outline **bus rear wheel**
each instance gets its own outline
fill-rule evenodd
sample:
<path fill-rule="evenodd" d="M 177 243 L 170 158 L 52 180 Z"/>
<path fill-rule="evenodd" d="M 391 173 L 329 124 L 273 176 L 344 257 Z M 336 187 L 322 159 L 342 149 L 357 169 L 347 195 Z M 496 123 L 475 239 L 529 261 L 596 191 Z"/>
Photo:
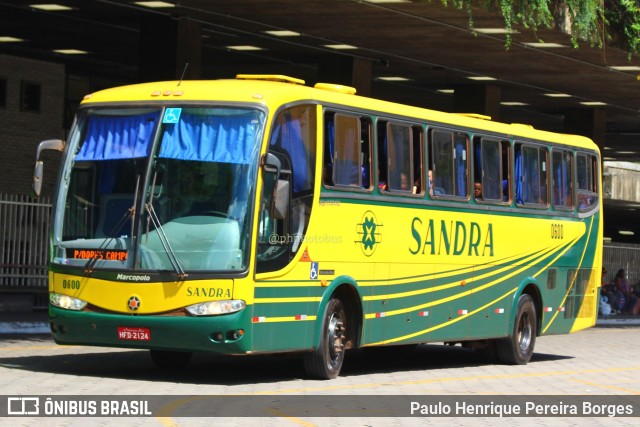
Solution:
<path fill-rule="evenodd" d="M 192 357 L 192 352 L 190 352 L 159 350 L 150 350 L 150 355 L 154 364 L 158 369 L 165 370 L 174 370 L 181 369 L 187 366 Z"/>
<path fill-rule="evenodd" d="M 332 298 L 326 306 L 322 325 L 320 341 L 317 349 L 304 355 L 304 364 L 306 373 L 312 377 L 320 379 L 333 379 L 337 377 L 341 370 L 344 359 L 347 325 L 347 319 L 343 303 L 339 298 Z"/>
<path fill-rule="evenodd" d="M 534 348 L 537 331 L 537 323 L 535 306 L 532 297 L 526 293 L 520 296 L 518 303 L 512 332 L 508 338 L 501 339 L 496 342 L 496 354 L 500 362 L 512 365 L 523 365 L 528 363 L 532 356 Z"/>

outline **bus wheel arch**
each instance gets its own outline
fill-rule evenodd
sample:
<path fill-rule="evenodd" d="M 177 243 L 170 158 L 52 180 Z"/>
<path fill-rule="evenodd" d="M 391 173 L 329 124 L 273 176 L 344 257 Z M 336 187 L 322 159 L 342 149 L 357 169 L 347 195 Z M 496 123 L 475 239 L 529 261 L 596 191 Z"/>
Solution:
<path fill-rule="evenodd" d="M 347 349 L 359 347 L 362 325 L 362 310 L 360 297 L 355 287 L 345 282 L 335 287 L 331 292 L 327 292 L 319 308 L 316 338 L 313 351 L 304 354 L 303 359 L 306 373 L 312 377 L 320 379 L 333 379 L 339 375 L 344 359 L 344 353 Z"/>
<path fill-rule="evenodd" d="M 331 296 L 333 298 L 338 298 L 344 302 L 347 321 L 350 326 L 347 331 L 346 340 L 346 349 L 357 348 L 360 346 L 362 327 L 363 311 L 360 296 L 355 287 L 349 284 L 342 284 L 335 289 Z"/>
<path fill-rule="evenodd" d="M 532 299 L 534 304 L 536 316 L 536 336 L 541 336 L 543 306 L 542 301 L 542 296 L 540 290 L 536 284 L 531 283 L 523 288 L 522 294 L 528 294 Z"/>

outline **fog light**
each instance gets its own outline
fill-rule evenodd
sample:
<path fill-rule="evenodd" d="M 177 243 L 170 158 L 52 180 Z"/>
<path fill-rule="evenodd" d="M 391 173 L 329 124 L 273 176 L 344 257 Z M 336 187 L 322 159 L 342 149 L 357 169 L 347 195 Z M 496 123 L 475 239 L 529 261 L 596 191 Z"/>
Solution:
<path fill-rule="evenodd" d="M 241 338 L 244 334 L 244 330 L 242 329 L 238 329 L 240 330 L 230 331 L 228 334 L 229 339 L 232 340 L 237 340 Z"/>

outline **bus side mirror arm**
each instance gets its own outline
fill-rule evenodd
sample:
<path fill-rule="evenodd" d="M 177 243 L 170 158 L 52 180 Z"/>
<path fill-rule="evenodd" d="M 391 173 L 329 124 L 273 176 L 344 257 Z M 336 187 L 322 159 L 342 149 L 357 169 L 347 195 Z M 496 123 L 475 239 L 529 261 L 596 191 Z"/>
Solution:
<path fill-rule="evenodd" d="M 43 150 L 54 150 L 62 152 L 65 146 L 65 141 L 57 139 L 53 139 L 51 140 L 47 140 L 40 142 L 37 149 L 36 160 L 33 177 L 33 189 L 36 196 L 39 196 L 41 192 L 43 175 L 43 161 L 40 160 L 40 156 Z"/>

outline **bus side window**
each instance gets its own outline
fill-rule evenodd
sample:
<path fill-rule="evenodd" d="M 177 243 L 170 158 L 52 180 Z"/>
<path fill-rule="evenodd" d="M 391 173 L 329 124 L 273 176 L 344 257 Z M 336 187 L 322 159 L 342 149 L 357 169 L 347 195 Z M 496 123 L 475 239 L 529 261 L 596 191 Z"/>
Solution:
<path fill-rule="evenodd" d="M 412 142 L 412 149 L 413 175 L 411 181 L 413 183 L 412 188 L 412 194 L 422 194 L 424 187 L 423 183 L 424 179 L 423 156 L 423 148 L 424 140 L 422 127 L 413 125 L 412 130 L 413 137 Z"/>
<path fill-rule="evenodd" d="M 434 196 L 442 195 L 466 198 L 468 195 L 468 163 L 467 156 L 469 144 L 469 139 L 467 135 L 462 133 L 440 130 L 433 130 L 431 134 L 432 143 L 433 169 L 433 182 L 434 186 L 433 191 Z"/>
<path fill-rule="evenodd" d="M 360 139 L 361 161 L 361 168 L 362 178 L 361 187 L 364 189 L 370 189 L 372 184 L 372 123 L 369 118 L 361 117 L 360 122 L 361 134 Z"/>
<path fill-rule="evenodd" d="M 313 193 L 315 173 L 316 145 L 316 105 L 298 105 L 280 112 L 275 120 L 270 141 L 270 148 L 274 153 L 281 152 L 291 159 L 292 179 L 293 190 L 290 205 L 290 221 L 289 228 L 292 237 L 287 239 L 290 244 L 291 253 L 295 253 L 300 247 L 306 232 L 312 208 Z"/>
<path fill-rule="evenodd" d="M 412 191 L 413 164 L 412 163 L 412 139 L 413 135 L 409 126 L 401 124 L 388 123 L 386 131 L 388 146 L 388 156 L 387 160 L 388 180 L 387 184 L 390 191 L 403 192 L 407 193 Z"/>
<path fill-rule="evenodd" d="M 509 150 L 510 146 L 508 141 L 501 141 L 489 138 L 475 138 L 474 143 L 474 188 L 479 187 L 480 191 L 475 191 L 475 196 L 476 200 L 483 200 L 489 202 L 504 202 L 509 200 L 509 177 L 508 168 Z"/>
<path fill-rule="evenodd" d="M 377 121 L 377 145 L 378 189 L 381 192 L 388 191 L 388 147 L 386 127 L 388 122 L 384 121 Z"/>
<path fill-rule="evenodd" d="M 571 151 L 554 149 L 552 152 L 552 191 L 554 208 L 559 209 L 573 209 L 573 193 L 572 189 L 573 167 L 573 157 Z"/>
<path fill-rule="evenodd" d="M 309 105 L 299 105 L 280 112 L 276 118 L 270 139 L 270 146 L 288 155 L 291 160 L 293 172 L 293 190 L 294 196 L 304 192 L 312 191 L 314 186 L 316 145 L 316 123 L 315 106 Z"/>
<path fill-rule="evenodd" d="M 515 153 L 516 161 L 515 167 L 516 171 L 516 201 L 518 204 L 543 205 L 547 206 L 548 200 L 548 195 L 547 172 L 546 168 L 547 162 L 547 151 L 545 147 L 523 144 L 517 144 Z"/>
<path fill-rule="evenodd" d="M 347 187 L 362 189 L 369 189 L 371 185 L 371 121 L 367 118 L 339 113 L 333 114 L 329 112 L 326 116 L 325 139 L 325 147 L 323 181 L 326 186 Z"/>
<path fill-rule="evenodd" d="M 511 146 L 509 141 L 501 141 L 501 145 L 502 181 L 502 193 L 504 202 L 511 202 L 511 191 L 512 185 L 511 180 L 512 175 L 510 174 L 511 170 Z"/>
<path fill-rule="evenodd" d="M 334 157 L 335 137 L 334 132 L 335 126 L 334 119 L 334 115 L 328 112 L 325 117 L 324 137 L 323 166 L 322 181 L 325 186 L 334 186 L 333 174 L 334 166 Z"/>
<path fill-rule="evenodd" d="M 598 172 L 598 162 L 596 156 L 579 153 L 576 158 L 577 158 L 576 172 L 577 172 L 577 185 L 578 207 L 579 211 L 586 211 L 596 204 L 597 200 L 598 186 L 597 180 Z"/>

